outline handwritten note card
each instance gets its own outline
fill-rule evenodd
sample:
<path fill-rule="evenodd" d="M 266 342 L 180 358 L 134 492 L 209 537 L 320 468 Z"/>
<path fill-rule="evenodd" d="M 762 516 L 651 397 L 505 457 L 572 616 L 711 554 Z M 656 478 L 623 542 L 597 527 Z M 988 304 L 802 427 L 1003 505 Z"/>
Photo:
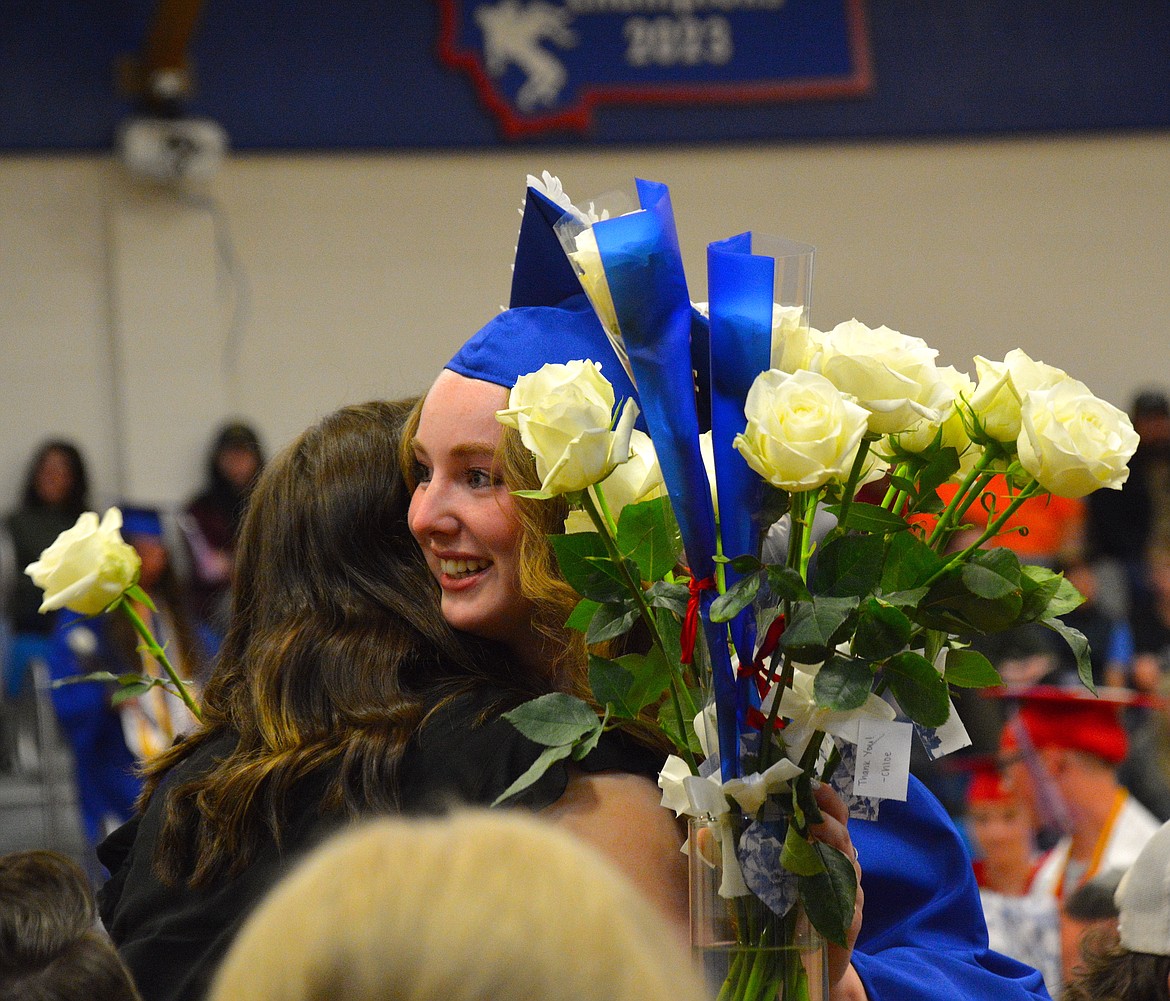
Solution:
<path fill-rule="evenodd" d="M 909 722 L 862 719 L 860 723 L 853 791 L 855 795 L 900 800 L 906 800 L 913 726 Z"/>

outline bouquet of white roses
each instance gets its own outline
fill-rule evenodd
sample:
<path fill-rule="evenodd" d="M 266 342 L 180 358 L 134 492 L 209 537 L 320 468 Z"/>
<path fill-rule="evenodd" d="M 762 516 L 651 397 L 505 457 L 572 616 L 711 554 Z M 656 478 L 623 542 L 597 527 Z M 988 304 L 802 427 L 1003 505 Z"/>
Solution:
<path fill-rule="evenodd" d="M 638 432 L 633 402 L 616 412 L 613 390 L 593 360 L 550 366 L 519 379 L 499 420 L 516 429 L 534 456 L 542 487 L 530 497 L 565 496 L 573 510 L 565 534 L 551 538 L 562 573 L 582 598 L 568 623 L 594 644 L 618 640 L 639 622 L 651 638 L 650 648 L 590 658 L 590 687 L 603 714 L 566 695 L 545 696 L 510 713 L 513 723 L 547 750 L 502 799 L 522 789 L 551 761 L 587 753 L 603 730 L 637 718 L 654 720 L 677 748 L 660 775 L 664 806 L 714 823 L 721 851 L 723 896 L 739 899 L 738 934 L 746 947 L 791 934 L 790 908 L 797 898 L 824 937 L 843 944 L 853 913 L 853 861 L 810 838 L 809 827 L 820 817 L 811 792 L 813 779 L 833 780 L 857 816 L 875 816 L 880 798 L 904 798 L 910 741 L 915 733 L 933 757 L 967 743 L 949 689 L 998 684 L 995 668 L 970 646 L 973 637 L 1036 622 L 1061 633 L 1076 652 L 1082 680 L 1092 687 L 1086 640 L 1060 619 L 1083 600 L 1069 582 L 1051 569 L 1027 565 L 993 540 L 1023 501 L 1046 493 L 1075 497 L 1123 484 L 1137 439 L 1127 416 L 1062 371 L 1013 350 L 1001 363 L 975 357 L 977 380 L 936 364 L 937 353 L 918 338 L 851 320 L 825 333 L 808 328 L 806 311 L 755 290 L 727 289 L 758 263 L 747 236 L 711 246 L 710 373 L 696 373 L 712 397 L 713 444 L 702 461 L 689 350 L 693 319 L 664 188 L 639 182 L 644 208 L 628 219 L 592 221 L 569 208 L 569 250 L 588 292 L 605 291 L 600 317 L 631 367 L 650 433 Z M 724 996 L 770 998 L 793 971 L 761 963 L 758 947 L 733 962 Z M 960 549 L 953 546 L 973 504 L 989 507 L 985 531 Z M 871 768 L 865 754 L 881 738 L 903 750 L 900 765 Z M 997 508 L 987 485 L 1003 473 L 1011 499 Z M 946 483 L 956 487 L 945 506 L 936 490 Z"/>

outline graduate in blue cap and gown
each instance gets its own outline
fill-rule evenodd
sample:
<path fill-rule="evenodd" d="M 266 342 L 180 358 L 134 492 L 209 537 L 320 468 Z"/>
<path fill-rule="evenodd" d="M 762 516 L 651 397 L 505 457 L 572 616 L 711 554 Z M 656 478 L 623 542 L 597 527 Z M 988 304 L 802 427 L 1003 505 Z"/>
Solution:
<path fill-rule="evenodd" d="M 529 187 L 516 259 L 510 307 L 479 330 L 445 367 L 423 402 L 414 439 L 418 481 L 410 512 L 410 526 L 440 587 L 442 614 L 454 627 L 499 641 L 526 669 L 551 673 L 565 689 L 580 690 L 586 660 L 578 636 L 562 628 L 566 598 L 539 577 L 555 564 L 539 555 L 553 502 L 517 499 L 510 491 L 539 484 L 522 482 L 523 446 L 503 433 L 496 417 L 518 377 L 550 364 L 590 358 L 600 364 L 618 399 L 636 395 L 552 230 L 565 209 Z M 879 821 L 845 820 L 844 806 L 825 788 L 819 794 L 828 817 L 816 836 L 860 860 L 863 913 L 852 954 L 839 950 L 829 958 L 834 999 L 1019 999 L 1048 997 L 1039 972 L 990 950 L 970 857 L 948 814 L 913 776 L 906 802 L 883 801 Z M 580 833 L 596 842 L 644 886 L 676 876 L 651 853 L 671 839 L 663 829 L 674 817 L 633 788 L 614 791 L 591 776 L 571 781 L 565 797 L 547 812 L 576 824 Z M 668 909 L 685 897 L 685 886 L 651 890 Z M 597 838 L 598 819 L 609 816 L 609 836 Z M 495 459 L 502 440 L 503 473 Z"/>

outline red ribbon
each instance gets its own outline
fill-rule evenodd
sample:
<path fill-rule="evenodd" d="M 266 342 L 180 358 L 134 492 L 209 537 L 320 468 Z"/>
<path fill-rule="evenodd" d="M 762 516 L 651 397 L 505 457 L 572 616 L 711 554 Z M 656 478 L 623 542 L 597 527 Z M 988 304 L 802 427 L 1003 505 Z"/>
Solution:
<path fill-rule="evenodd" d="M 688 665 L 692 663 L 698 628 L 701 592 L 715 588 L 715 582 L 713 577 L 698 579 L 692 577 L 688 583 L 689 597 L 686 612 L 680 634 L 680 659 L 682 664 Z"/>

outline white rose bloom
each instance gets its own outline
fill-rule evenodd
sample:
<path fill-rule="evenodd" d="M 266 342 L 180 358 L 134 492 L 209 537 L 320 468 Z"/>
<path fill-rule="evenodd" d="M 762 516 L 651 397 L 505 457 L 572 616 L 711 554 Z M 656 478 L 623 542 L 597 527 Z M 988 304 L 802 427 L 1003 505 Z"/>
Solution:
<path fill-rule="evenodd" d="M 136 551 L 121 537 L 122 515 L 117 507 L 106 511 L 100 522 L 95 512 L 84 512 L 73 527 L 61 533 L 51 546 L 42 552 L 39 560 L 29 565 L 24 571 L 45 594 L 39 610 L 43 613 L 66 608 L 83 615 L 95 615 L 103 611 L 139 578 L 140 559 Z"/>
<path fill-rule="evenodd" d="M 939 376 L 949 388 L 952 395 L 952 402 L 941 410 L 941 420 L 937 422 L 923 422 L 897 436 L 898 446 L 909 452 L 920 453 L 930 446 L 942 427 L 942 446 L 955 448 L 959 455 L 960 468 L 953 479 L 960 480 L 973 468 L 980 451 L 972 442 L 968 434 L 965 420 L 969 406 L 964 400 L 970 400 L 975 392 L 975 384 L 967 374 L 959 372 L 952 366 L 938 368 Z"/>
<path fill-rule="evenodd" d="M 665 495 L 666 489 L 653 444 L 649 436 L 640 430 L 634 429 L 630 439 L 630 456 L 627 462 L 618 465 L 600 486 L 612 515 L 616 519 L 623 508 L 630 504 L 646 501 Z M 566 519 L 565 530 L 569 533 L 596 530 L 587 512 L 580 510 L 572 510 Z"/>
<path fill-rule="evenodd" d="M 1138 445 L 1138 437 L 1128 416 L 1116 407 L 1094 396 L 1085 384 L 1067 377 L 1052 388 L 1028 391 L 1021 407 L 1021 430 L 1017 444 L 1020 463 L 1047 491 L 1059 496 L 1077 499 L 1103 487 L 1119 489 L 1129 476 L 1128 462 Z"/>
<path fill-rule="evenodd" d="M 627 400 L 615 428 L 611 429 L 614 395 L 613 388 L 594 362 L 586 360 L 544 365 L 540 370 L 520 377 L 510 393 L 508 409 L 497 412 L 497 419 L 505 425 L 517 428 L 525 445 L 534 455 L 542 491 L 556 495 L 581 490 L 606 478 L 616 466 L 629 458 L 631 433 L 639 410 L 633 400 Z"/>
<path fill-rule="evenodd" d="M 869 430 L 877 434 L 887 434 L 908 430 L 922 420 L 937 423 L 941 418 L 941 410 L 953 401 L 952 391 L 940 376 L 935 362 L 937 352 L 920 339 L 902 334 L 885 326 L 871 329 L 855 319 L 838 325 L 825 336 L 814 367 L 844 393 L 853 397 L 870 412 Z"/>
<path fill-rule="evenodd" d="M 615 308 L 595 236 L 590 226 L 577 234 L 575 240 L 575 249 L 567 254 L 577 273 L 581 284 L 599 319 L 606 330 L 615 334 L 620 332 Z"/>
<path fill-rule="evenodd" d="M 773 302 L 771 345 L 771 367 L 789 373 L 810 367 L 824 335 L 820 332 L 810 328 L 807 322 L 803 308 L 796 306 L 783 306 Z"/>
<path fill-rule="evenodd" d="M 988 436 L 1002 443 L 1013 443 L 1020 434 L 1020 406 L 1026 392 L 1050 388 L 1068 377 L 1063 370 L 1032 359 L 1021 349 L 1012 349 L 1000 364 L 979 356 L 975 357 L 978 384 L 971 400 L 971 409 Z"/>
<path fill-rule="evenodd" d="M 745 431 L 736 437 L 733 444 L 753 469 L 775 486 L 791 491 L 814 490 L 833 479 L 846 479 L 867 425 L 869 412 L 846 397 L 825 377 L 805 370 L 787 374 L 774 369 L 757 376 L 747 396 L 745 411 L 748 421 Z"/>

